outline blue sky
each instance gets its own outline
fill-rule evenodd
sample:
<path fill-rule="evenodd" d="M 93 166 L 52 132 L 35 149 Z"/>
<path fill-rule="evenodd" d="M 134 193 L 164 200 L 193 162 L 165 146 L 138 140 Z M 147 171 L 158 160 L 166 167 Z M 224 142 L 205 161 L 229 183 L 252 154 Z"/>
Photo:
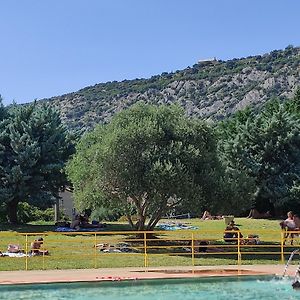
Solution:
<path fill-rule="evenodd" d="M 289 45 L 300 46 L 299 17 L 300 1 L 292 0 L 140 0 L 0 0 L 0 43 L 0 93 L 4 100 L 4 105 L 14 101 L 21 103 L 75 91 L 86 86 L 108 81 L 149 77 L 167 71 L 173 71 L 191 66 L 200 59 L 215 57 L 223 60 L 268 52 L 277 49 L 282 49 Z"/>

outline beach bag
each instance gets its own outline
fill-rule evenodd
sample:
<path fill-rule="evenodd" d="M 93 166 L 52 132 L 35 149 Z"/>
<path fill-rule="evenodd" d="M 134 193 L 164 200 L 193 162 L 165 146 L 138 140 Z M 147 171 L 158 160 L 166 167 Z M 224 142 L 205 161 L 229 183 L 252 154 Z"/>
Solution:
<path fill-rule="evenodd" d="M 248 237 L 248 244 L 250 244 L 255 245 L 260 244 L 260 240 L 258 235 L 254 234 L 249 234 Z"/>

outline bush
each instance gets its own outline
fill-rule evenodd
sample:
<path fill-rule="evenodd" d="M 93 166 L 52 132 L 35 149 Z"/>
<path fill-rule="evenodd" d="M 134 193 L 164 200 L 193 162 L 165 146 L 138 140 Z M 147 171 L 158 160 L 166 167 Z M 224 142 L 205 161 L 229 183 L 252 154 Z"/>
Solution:
<path fill-rule="evenodd" d="M 53 221 L 54 219 L 54 209 L 52 208 L 48 208 L 44 210 L 39 209 L 38 207 L 31 205 L 26 202 L 20 202 L 18 206 L 18 211 L 17 213 L 19 222 L 23 223 L 27 223 L 33 221 Z"/>
<path fill-rule="evenodd" d="M 54 209 L 52 208 L 48 208 L 45 210 L 40 210 L 40 216 L 39 220 L 44 221 L 53 221 L 54 219 Z M 62 216 L 62 214 L 60 211 L 60 215 Z"/>
<path fill-rule="evenodd" d="M 103 207 L 100 207 L 96 209 L 91 213 L 91 218 L 92 220 L 103 221 L 117 221 L 119 218 L 121 214 L 119 210 L 117 209 L 111 209 Z"/>
<path fill-rule="evenodd" d="M 26 223 L 31 221 L 35 221 L 38 220 L 38 216 L 37 218 L 38 212 L 38 208 L 34 206 L 29 205 L 27 202 L 22 202 L 18 204 L 18 212 L 17 210 L 18 221 L 22 223 Z"/>
<path fill-rule="evenodd" d="M 122 216 L 117 220 L 120 222 L 128 222 L 128 221 L 127 217 L 123 215 L 124 216 Z M 132 221 L 136 222 L 138 220 L 138 216 L 136 215 L 131 215 L 131 217 Z"/>

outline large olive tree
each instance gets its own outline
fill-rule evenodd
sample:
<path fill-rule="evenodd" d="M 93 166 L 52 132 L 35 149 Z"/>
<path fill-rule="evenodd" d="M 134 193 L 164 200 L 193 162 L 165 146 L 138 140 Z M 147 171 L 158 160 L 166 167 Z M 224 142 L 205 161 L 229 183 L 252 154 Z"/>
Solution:
<path fill-rule="evenodd" d="M 205 123 L 195 119 L 188 118 L 182 109 L 177 106 L 154 106 L 138 103 L 138 104 L 116 115 L 109 124 L 99 126 L 92 132 L 84 136 L 77 146 L 76 153 L 67 168 L 69 176 L 74 185 L 75 198 L 79 207 L 84 208 L 94 208 L 98 205 L 122 207 L 132 228 L 139 230 L 152 230 L 157 223 L 170 209 L 187 202 L 191 205 L 206 205 L 213 199 L 216 188 L 216 171 L 219 167 L 216 155 L 216 142 L 211 128 Z M 137 222 L 133 221 L 132 214 L 137 214 Z"/>

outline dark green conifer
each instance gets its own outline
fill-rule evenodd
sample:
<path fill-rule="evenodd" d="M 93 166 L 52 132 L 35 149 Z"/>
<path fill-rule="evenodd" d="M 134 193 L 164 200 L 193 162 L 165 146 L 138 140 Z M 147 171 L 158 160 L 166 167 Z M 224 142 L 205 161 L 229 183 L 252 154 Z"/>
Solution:
<path fill-rule="evenodd" d="M 63 169 L 66 160 L 71 151 L 66 128 L 61 123 L 58 113 L 48 106 L 44 105 L 38 106 L 35 102 L 31 105 L 25 106 L 13 106 L 9 108 L 0 107 L 0 120 L 2 115 L 3 116 L 0 122 L 0 203 L 4 203 L 7 209 L 8 222 L 17 223 L 17 209 L 18 203 L 25 201 L 42 201 L 42 199 L 50 200 L 58 196 L 59 189 L 66 183 Z"/>

